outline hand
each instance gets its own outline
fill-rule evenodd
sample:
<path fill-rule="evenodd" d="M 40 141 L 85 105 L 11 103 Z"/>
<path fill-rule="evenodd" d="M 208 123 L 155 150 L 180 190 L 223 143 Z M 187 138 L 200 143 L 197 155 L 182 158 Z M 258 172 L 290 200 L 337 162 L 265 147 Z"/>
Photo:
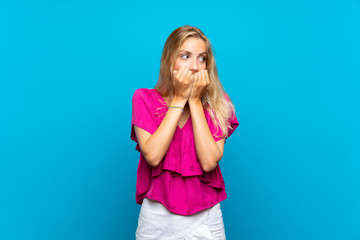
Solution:
<path fill-rule="evenodd" d="M 188 70 L 190 69 L 186 67 L 181 67 L 178 71 L 174 70 L 172 75 L 172 79 L 175 92 L 175 97 L 179 97 L 180 99 L 184 99 L 188 100 L 192 89 L 194 77 L 192 71 Z"/>
<path fill-rule="evenodd" d="M 199 72 L 194 74 L 193 77 L 194 78 L 193 82 L 192 92 L 191 90 L 190 99 L 193 100 L 201 100 L 201 98 L 204 94 L 206 92 L 207 88 L 210 83 L 210 81 L 207 70 L 203 70 Z"/>

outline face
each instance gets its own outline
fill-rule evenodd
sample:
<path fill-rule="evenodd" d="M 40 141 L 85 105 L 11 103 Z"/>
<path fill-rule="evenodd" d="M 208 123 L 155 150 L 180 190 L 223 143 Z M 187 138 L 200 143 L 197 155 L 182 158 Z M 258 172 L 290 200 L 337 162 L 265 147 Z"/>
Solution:
<path fill-rule="evenodd" d="M 201 71 L 206 69 L 206 46 L 205 41 L 199 38 L 195 37 L 190 37 L 185 40 L 181 46 L 177 57 L 175 63 L 174 70 L 178 70 L 182 67 L 187 67 L 194 73 Z"/>

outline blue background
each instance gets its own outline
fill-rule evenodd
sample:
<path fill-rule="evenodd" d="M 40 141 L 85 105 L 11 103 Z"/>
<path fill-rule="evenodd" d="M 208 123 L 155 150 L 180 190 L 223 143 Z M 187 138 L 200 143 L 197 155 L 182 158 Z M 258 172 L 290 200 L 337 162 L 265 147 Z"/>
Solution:
<path fill-rule="evenodd" d="M 355 0 L 319 1 L 302 0 L 290 1 L 173 1 L 162 2 L 142 1 L 124 3 L 120 1 L 34 1 L 0 0 L 0 239 L 134 239 L 140 206 L 135 203 L 136 172 L 139 155 L 130 139 L 131 97 L 136 88 L 152 88 L 157 81 L 162 49 L 167 37 L 175 28 L 187 24 L 199 27 L 213 43 L 221 81 L 234 102 L 240 125 L 226 143 L 224 157 L 220 163 L 227 188 L 228 198 L 222 205 L 227 238 L 248 240 L 279 239 L 360 239 L 360 106 L 360 2 Z"/>

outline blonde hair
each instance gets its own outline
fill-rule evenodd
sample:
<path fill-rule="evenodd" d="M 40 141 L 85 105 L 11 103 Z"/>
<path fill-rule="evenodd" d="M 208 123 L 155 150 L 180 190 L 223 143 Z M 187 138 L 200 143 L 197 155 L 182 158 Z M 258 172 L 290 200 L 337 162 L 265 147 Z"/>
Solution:
<path fill-rule="evenodd" d="M 170 103 L 174 96 L 174 89 L 171 78 L 176 58 L 177 57 L 181 46 L 186 39 L 190 37 L 196 37 L 202 39 L 206 45 L 206 68 L 210 79 L 210 83 L 205 93 L 202 97 L 202 103 L 205 109 L 207 109 L 211 117 L 212 121 L 217 128 L 218 133 L 218 124 L 223 135 L 218 137 L 228 137 L 228 128 L 232 129 L 230 123 L 231 116 L 235 113 L 234 106 L 229 98 L 224 91 L 223 87 L 219 79 L 217 69 L 211 44 L 209 40 L 200 29 L 187 25 L 175 29 L 171 34 L 170 34 L 165 43 L 161 59 L 159 79 L 155 87 L 162 95 L 168 98 Z"/>

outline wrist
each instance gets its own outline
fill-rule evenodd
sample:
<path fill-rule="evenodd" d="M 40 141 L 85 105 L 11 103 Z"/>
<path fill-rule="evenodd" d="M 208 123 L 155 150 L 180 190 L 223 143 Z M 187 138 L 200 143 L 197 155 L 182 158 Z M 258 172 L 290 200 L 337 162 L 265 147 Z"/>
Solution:
<path fill-rule="evenodd" d="M 188 102 L 189 100 L 189 104 L 197 104 L 197 105 L 201 104 L 202 106 L 202 103 L 201 98 L 189 98 Z"/>
<path fill-rule="evenodd" d="M 178 106 L 184 108 L 185 105 L 187 101 L 187 99 L 180 98 L 176 96 L 174 96 L 174 97 L 169 105 L 170 106 Z"/>
<path fill-rule="evenodd" d="M 190 99 L 188 100 L 190 109 L 200 108 L 204 107 L 202 105 L 202 103 L 201 99 L 195 98 L 194 99 Z"/>

